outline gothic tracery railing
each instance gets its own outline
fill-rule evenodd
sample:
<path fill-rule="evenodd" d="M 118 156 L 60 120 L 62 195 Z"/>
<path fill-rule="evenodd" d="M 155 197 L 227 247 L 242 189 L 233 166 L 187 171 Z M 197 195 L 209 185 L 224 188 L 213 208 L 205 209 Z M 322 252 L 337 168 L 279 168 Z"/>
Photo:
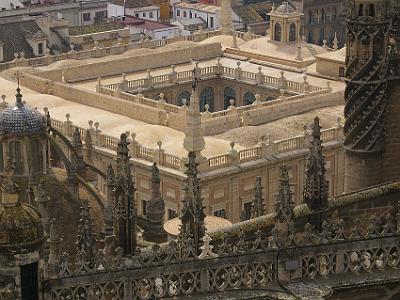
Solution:
<path fill-rule="evenodd" d="M 225 291 L 230 289 L 264 287 L 277 282 L 278 272 L 286 272 L 278 268 L 278 264 L 287 260 L 299 262 L 298 270 L 301 278 L 315 279 L 319 277 L 325 278 L 331 275 L 347 273 L 357 276 L 361 273 L 398 267 L 400 263 L 400 204 L 398 207 L 378 218 L 373 216 L 363 222 L 356 218 L 351 222 L 345 222 L 341 219 L 323 222 L 321 232 L 315 232 L 314 228 L 307 222 L 302 230 L 296 229 L 293 220 L 277 221 L 274 228 L 268 231 L 264 228 L 259 228 L 256 232 L 246 233 L 241 230 L 235 237 L 224 234 L 212 243 L 214 248 L 203 249 L 203 252 L 216 253 L 203 259 L 194 256 L 190 239 L 178 239 L 178 243 L 172 242 L 143 249 L 129 259 L 122 257 L 118 249 L 112 258 L 100 254 L 92 265 L 89 261 L 87 255 L 80 250 L 74 263 L 70 263 L 67 255 L 63 254 L 57 267 L 58 277 L 47 280 L 51 299 L 88 299 L 88 294 L 104 299 L 149 299 L 169 296 L 190 295 L 208 291 L 213 292 Z M 283 254 L 280 259 L 278 252 Z"/>

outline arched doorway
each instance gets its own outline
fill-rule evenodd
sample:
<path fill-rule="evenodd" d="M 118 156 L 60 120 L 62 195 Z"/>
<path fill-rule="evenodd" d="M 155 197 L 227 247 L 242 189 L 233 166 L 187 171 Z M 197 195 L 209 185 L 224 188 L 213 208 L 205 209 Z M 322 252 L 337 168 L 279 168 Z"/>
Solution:
<path fill-rule="evenodd" d="M 274 40 L 277 41 L 281 41 L 282 28 L 280 24 L 278 23 L 276 23 L 274 29 Z"/>
<path fill-rule="evenodd" d="M 244 98 L 244 104 L 246 105 L 250 105 L 256 100 L 255 95 L 251 92 L 246 92 Z"/>
<path fill-rule="evenodd" d="M 226 110 L 230 105 L 230 100 L 232 99 L 236 99 L 236 95 L 234 90 L 232 88 L 228 87 L 226 87 L 224 91 L 224 109 Z"/>
<path fill-rule="evenodd" d="M 178 96 L 176 101 L 176 105 L 181 106 L 183 105 L 183 101 L 185 98 L 186 102 L 186 105 L 189 106 L 190 102 L 190 93 L 188 91 L 185 91 L 181 92 Z"/>
<path fill-rule="evenodd" d="M 207 87 L 203 89 L 200 95 L 200 111 L 203 112 L 205 111 L 205 107 L 204 109 L 205 104 L 208 104 L 209 106 L 209 111 L 212 112 L 214 111 L 214 105 L 213 107 L 214 97 L 214 92 L 212 88 L 211 87 Z"/>
<path fill-rule="evenodd" d="M 291 42 L 296 41 L 296 25 L 293 23 L 291 23 L 289 27 L 289 41 Z"/>

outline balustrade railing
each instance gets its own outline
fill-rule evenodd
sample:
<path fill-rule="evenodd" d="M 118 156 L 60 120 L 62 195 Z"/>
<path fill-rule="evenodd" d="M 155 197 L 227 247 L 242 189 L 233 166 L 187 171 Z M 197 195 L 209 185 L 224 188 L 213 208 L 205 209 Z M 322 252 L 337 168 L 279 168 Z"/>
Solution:
<path fill-rule="evenodd" d="M 235 159 L 230 152 L 213 157 L 208 158 L 208 168 L 211 170 L 220 169 L 229 166 L 233 163 L 237 162 L 242 163 L 252 160 L 262 158 L 264 154 L 263 146 L 269 155 L 280 154 L 306 148 L 304 135 L 290 138 L 271 142 L 262 146 L 257 146 L 241 150 L 237 152 L 238 157 Z M 95 146 L 104 148 L 109 150 L 116 151 L 120 140 L 116 137 L 103 134 L 98 130 L 93 128 L 87 129 L 76 126 L 70 121 L 64 122 L 58 120 L 52 119 L 51 123 L 52 127 L 65 134 L 68 138 L 72 138 L 75 126 L 79 131 L 83 141 L 88 130 Z M 142 146 L 136 141 L 132 141 L 134 148 L 132 152 L 132 157 L 143 159 L 152 162 L 156 160 L 162 165 L 173 169 L 180 170 L 183 166 L 181 158 L 172 154 L 166 153 L 163 151 L 158 152 L 154 149 Z M 321 131 L 321 138 L 324 143 L 335 141 L 341 141 L 342 127 L 335 127 Z M 159 153 L 160 157 L 154 157 Z"/>

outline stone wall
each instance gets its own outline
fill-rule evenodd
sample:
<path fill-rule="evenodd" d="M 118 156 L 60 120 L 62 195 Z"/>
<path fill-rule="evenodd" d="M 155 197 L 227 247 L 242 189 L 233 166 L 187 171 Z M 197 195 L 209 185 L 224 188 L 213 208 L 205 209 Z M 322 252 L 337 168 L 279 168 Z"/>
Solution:
<path fill-rule="evenodd" d="M 156 108 L 142 105 L 129 101 L 94 92 L 83 88 L 76 87 L 58 82 L 52 81 L 28 74 L 25 74 L 21 79 L 21 84 L 40 93 L 49 94 L 74 102 L 85 105 L 101 109 L 126 116 L 135 119 L 143 121 L 151 124 L 164 125 L 166 118 L 166 111 Z"/>
<path fill-rule="evenodd" d="M 159 50 L 155 52 L 149 51 L 151 53 L 139 54 L 124 58 L 107 61 L 95 62 L 83 65 L 71 67 L 64 69 L 64 80 L 68 82 L 77 82 L 89 79 L 95 79 L 99 77 L 103 77 L 155 68 L 170 66 L 176 64 L 189 63 L 194 56 L 198 60 L 203 60 L 217 57 L 222 55 L 222 51 L 220 43 L 211 43 L 213 44 L 198 45 L 182 47 L 177 49 L 163 50 L 161 54 Z"/>

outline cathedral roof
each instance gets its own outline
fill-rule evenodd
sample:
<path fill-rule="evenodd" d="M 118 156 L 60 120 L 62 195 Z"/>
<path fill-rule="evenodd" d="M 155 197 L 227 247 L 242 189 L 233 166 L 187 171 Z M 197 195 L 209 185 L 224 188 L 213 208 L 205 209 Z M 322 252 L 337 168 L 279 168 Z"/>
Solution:
<path fill-rule="evenodd" d="M 22 96 L 18 87 L 16 98 L 17 98 L 16 105 L 8 107 L 1 112 L 0 117 L 0 133 L 4 134 L 21 135 L 26 135 L 35 134 L 41 132 L 45 129 L 46 125 L 46 121 L 44 116 L 40 114 L 37 110 L 31 107 L 25 105 L 22 101 Z"/>

